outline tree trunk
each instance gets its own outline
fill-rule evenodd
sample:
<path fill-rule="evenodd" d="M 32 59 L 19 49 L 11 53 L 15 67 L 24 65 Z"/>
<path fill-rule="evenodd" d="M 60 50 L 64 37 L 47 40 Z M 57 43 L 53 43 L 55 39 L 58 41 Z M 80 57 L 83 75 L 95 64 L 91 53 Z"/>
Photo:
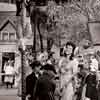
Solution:
<path fill-rule="evenodd" d="M 35 34 L 33 35 L 34 37 L 33 37 L 33 54 L 34 54 L 34 59 L 36 59 L 36 20 L 35 21 L 33 25 L 33 22 L 32 22 L 32 31 Z M 36 18 L 35 18 L 36 19 Z"/>
<path fill-rule="evenodd" d="M 42 35 L 40 31 L 40 23 L 41 22 L 37 23 L 37 28 L 39 33 L 40 39 L 41 51 L 42 53 L 43 51 L 43 40 Z"/>

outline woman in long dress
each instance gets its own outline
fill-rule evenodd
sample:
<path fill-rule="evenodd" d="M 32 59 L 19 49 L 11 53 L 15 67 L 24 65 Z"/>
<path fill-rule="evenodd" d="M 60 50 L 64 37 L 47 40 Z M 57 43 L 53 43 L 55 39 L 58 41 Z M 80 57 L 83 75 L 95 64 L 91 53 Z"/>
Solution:
<path fill-rule="evenodd" d="M 59 64 L 61 76 L 60 77 L 61 91 L 62 96 L 61 94 L 61 100 L 73 100 L 74 95 L 75 77 L 76 74 L 78 69 L 77 70 L 78 66 L 78 62 L 75 58 L 74 60 L 73 57 L 75 46 L 73 43 L 69 42 L 66 44 L 66 48 L 64 52 L 64 56 L 60 61 L 59 63 L 60 65 Z"/>
<path fill-rule="evenodd" d="M 14 68 L 12 64 L 13 63 L 9 61 L 5 67 L 4 70 L 6 75 L 5 76 L 5 82 L 7 86 L 8 89 L 8 85 L 11 85 L 11 89 L 12 88 L 14 80 L 14 75 L 15 73 Z"/>

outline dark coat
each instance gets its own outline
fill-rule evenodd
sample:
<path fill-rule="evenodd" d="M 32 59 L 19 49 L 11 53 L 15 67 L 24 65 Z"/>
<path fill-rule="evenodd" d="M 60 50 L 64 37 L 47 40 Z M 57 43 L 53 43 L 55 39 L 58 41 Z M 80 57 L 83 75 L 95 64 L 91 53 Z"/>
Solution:
<path fill-rule="evenodd" d="M 30 100 L 32 100 L 33 96 L 33 94 L 34 88 L 37 80 L 37 76 L 36 78 L 35 73 L 32 73 L 26 77 L 26 95 L 29 95 L 27 94 L 31 95 L 31 96 Z"/>
<path fill-rule="evenodd" d="M 86 85 L 87 83 L 86 92 L 86 97 L 87 97 L 94 100 L 98 100 L 97 97 L 98 97 L 97 94 L 96 84 L 97 85 L 96 79 L 96 75 L 94 74 L 89 74 L 86 78 Z"/>
<path fill-rule="evenodd" d="M 38 100 L 54 100 L 54 96 L 55 86 L 56 86 L 54 80 L 51 79 L 53 78 L 51 74 L 47 72 L 44 72 L 43 74 L 39 79 L 37 83 L 36 96 L 37 99 L 38 97 Z"/>

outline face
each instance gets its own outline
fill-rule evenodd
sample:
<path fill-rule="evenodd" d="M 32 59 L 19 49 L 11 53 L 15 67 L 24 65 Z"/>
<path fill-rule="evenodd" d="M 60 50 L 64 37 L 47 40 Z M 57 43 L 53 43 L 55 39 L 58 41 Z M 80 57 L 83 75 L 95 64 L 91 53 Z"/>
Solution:
<path fill-rule="evenodd" d="M 41 54 L 39 59 L 41 63 L 45 62 L 46 60 L 46 58 L 44 54 Z"/>
<path fill-rule="evenodd" d="M 45 62 L 46 60 L 45 56 L 42 56 L 41 62 Z"/>
<path fill-rule="evenodd" d="M 67 45 L 67 47 L 65 51 L 67 55 L 68 55 L 72 54 L 73 48 L 71 45 Z"/>
<path fill-rule="evenodd" d="M 38 72 L 36 73 L 40 72 L 40 70 L 41 66 L 36 67 L 38 66 L 35 67 L 35 72 Z"/>
<path fill-rule="evenodd" d="M 78 55 L 77 58 L 80 64 L 81 63 L 85 60 L 84 59 L 82 55 Z"/>

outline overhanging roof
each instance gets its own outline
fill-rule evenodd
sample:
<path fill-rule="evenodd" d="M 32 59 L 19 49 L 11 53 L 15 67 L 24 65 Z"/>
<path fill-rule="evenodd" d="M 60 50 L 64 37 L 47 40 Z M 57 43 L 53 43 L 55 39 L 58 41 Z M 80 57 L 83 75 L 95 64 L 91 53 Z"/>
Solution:
<path fill-rule="evenodd" d="M 0 32 L 9 22 L 15 29 L 16 31 L 16 27 L 14 23 L 13 23 L 9 18 L 5 20 L 0 26 Z"/>

